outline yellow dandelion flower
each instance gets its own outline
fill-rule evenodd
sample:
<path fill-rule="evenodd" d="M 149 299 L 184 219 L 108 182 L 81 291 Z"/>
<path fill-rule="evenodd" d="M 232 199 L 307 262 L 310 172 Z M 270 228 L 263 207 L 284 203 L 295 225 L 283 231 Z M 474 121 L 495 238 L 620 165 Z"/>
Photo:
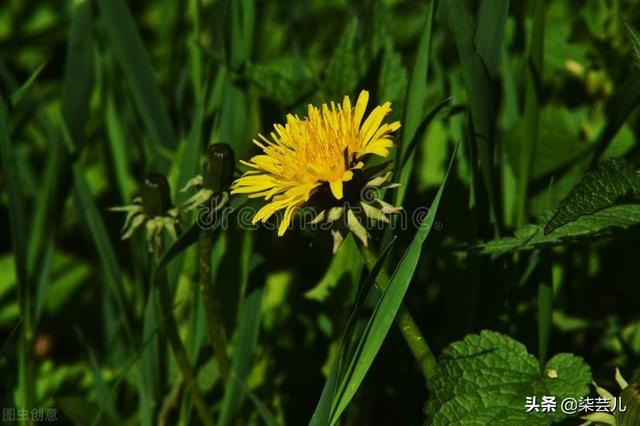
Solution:
<path fill-rule="evenodd" d="M 296 115 L 288 114 L 286 125 L 276 124 L 268 139 L 260 134 L 254 142 L 264 152 L 242 163 L 251 169 L 233 183 L 231 194 L 247 194 L 251 198 L 263 198 L 269 202 L 260 209 L 253 218 L 251 222 L 265 221 L 278 211 L 284 209 L 284 216 L 278 230 L 278 235 L 282 236 L 288 227 L 294 213 L 301 206 L 323 185 L 327 184 L 336 200 L 343 199 L 343 183 L 352 180 L 354 170 L 364 168 L 363 158 L 369 154 L 387 158 L 393 143 L 390 134 L 400 128 L 400 122 L 382 123 L 391 110 L 390 101 L 375 107 L 368 116 L 364 118 L 369 96 L 368 91 L 362 91 L 358 97 L 354 109 L 348 96 L 344 97 L 342 104 L 323 104 L 321 108 L 309 105 L 308 116 L 302 119 Z"/>

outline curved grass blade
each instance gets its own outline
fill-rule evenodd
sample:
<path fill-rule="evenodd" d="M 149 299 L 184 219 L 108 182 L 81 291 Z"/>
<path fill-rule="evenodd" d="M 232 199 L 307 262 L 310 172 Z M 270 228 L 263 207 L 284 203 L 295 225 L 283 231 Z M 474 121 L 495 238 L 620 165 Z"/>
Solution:
<path fill-rule="evenodd" d="M 352 356 L 357 347 L 358 337 L 355 332 L 356 324 L 365 302 L 366 296 L 373 287 L 375 281 L 387 258 L 392 246 L 396 240 L 396 236 L 386 246 L 370 273 L 366 274 L 366 278 L 360 283 L 359 290 L 354 303 L 354 307 L 348 319 L 342 339 L 342 343 L 339 355 L 333 362 L 330 372 L 309 424 L 311 426 L 323 426 L 329 424 L 332 406 L 335 404 L 335 400 L 338 388 L 338 383 L 344 376 L 344 367 L 348 365 L 348 361 Z M 352 235 L 347 238 L 353 238 Z M 365 277 L 364 273 L 361 278 Z"/>
<path fill-rule="evenodd" d="M 429 234 L 433 224 L 455 153 L 455 150 L 443 182 L 438 191 L 430 207 L 428 216 L 422 221 L 418 230 L 391 277 L 376 306 L 358 346 L 355 356 L 351 359 L 345 376 L 339 386 L 339 392 L 334 404 L 329 424 L 335 425 L 360 386 L 373 362 L 399 310 L 420 258 L 423 244 Z"/>

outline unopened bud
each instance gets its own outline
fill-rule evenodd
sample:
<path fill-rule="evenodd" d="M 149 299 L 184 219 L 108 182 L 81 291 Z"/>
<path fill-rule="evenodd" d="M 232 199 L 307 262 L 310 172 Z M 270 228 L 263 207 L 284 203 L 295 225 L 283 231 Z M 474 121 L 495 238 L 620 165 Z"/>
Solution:
<path fill-rule="evenodd" d="M 216 143 L 209 146 L 207 154 L 208 159 L 207 172 L 205 175 L 205 187 L 210 188 L 215 193 L 219 193 L 227 190 L 231 184 L 235 167 L 235 156 L 233 150 L 228 144 L 222 143 Z"/>
<path fill-rule="evenodd" d="M 172 208 L 169 185 L 165 176 L 159 173 L 152 173 L 146 176 L 142 193 L 142 201 L 145 214 L 149 217 L 154 217 L 162 215 Z"/>

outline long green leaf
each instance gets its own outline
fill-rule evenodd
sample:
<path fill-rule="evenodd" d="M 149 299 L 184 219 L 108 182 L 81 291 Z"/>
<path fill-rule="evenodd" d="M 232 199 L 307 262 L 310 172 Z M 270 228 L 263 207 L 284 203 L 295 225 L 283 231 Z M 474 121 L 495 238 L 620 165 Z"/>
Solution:
<path fill-rule="evenodd" d="M 240 383 L 245 381 L 250 371 L 259 333 L 262 309 L 263 287 L 257 287 L 248 294 L 242 305 L 234 343 L 234 350 L 231 362 L 231 378 L 226 385 L 218 424 L 224 426 L 231 424 L 233 417 L 240 408 L 245 395 Z M 260 273 L 263 267 L 262 263 L 258 261 L 252 274 Z"/>
<path fill-rule="evenodd" d="M 10 142 L 6 107 L 3 101 L 0 99 L 0 159 L 3 171 L 8 199 L 8 206 L 11 235 L 17 275 L 19 296 L 20 298 L 24 297 L 24 292 L 28 290 L 27 257 L 27 245 L 26 220 L 23 196 L 20 189 L 21 187 L 16 166 L 15 154 Z"/>
<path fill-rule="evenodd" d="M 129 340 L 129 344 L 133 342 L 133 335 L 127 307 L 123 281 L 115 252 L 104 223 L 93 200 L 86 177 L 86 173 L 81 162 L 76 162 L 73 166 L 73 172 L 75 187 L 75 199 L 80 212 L 87 224 L 99 256 L 105 275 L 106 282 L 111 293 L 114 297 L 120 311 L 122 325 Z"/>
<path fill-rule="evenodd" d="M 432 32 L 438 4 L 438 0 L 432 0 L 429 5 L 429 9 L 427 13 L 414 64 L 412 71 L 405 101 L 402 140 L 402 146 L 397 150 L 396 161 L 396 168 L 400 174 L 397 180 L 402 184 L 395 193 L 394 205 L 402 205 L 407 189 L 412 170 L 414 156 L 413 152 L 406 156 L 412 141 L 415 137 L 423 116 L 423 112 L 426 95 L 426 86 L 431 45 Z"/>
<path fill-rule="evenodd" d="M 450 168 L 449 166 L 446 176 L 435 197 L 430 207 L 428 216 L 421 223 L 418 230 L 391 277 L 387 286 L 377 304 L 367 326 L 367 330 L 362 338 L 356 358 L 351 360 L 351 365 L 349 373 L 343 380 L 339 387 L 339 398 L 335 403 L 335 408 L 332 413 L 330 424 L 335 425 L 360 386 L 373 362 L 397 314 L 412 278 L 421 255 L 422 246 L 431 230 Z"/>
<path fill-rule="evenodd" d="M 309 424 L 309 426 L 323 426 L 329 424 L 332 407 L 335 405 L 339 382 L 343 379 L 345 371 L 349 365 L 349 363 L 358 347 L 361 336 L 356 333 L 356 328 L 362 320 L 360 316 L 365 304 L 370 291 L 374 287 L 374 283 L 387 258 L 391 248 L 396 241 L 395 237 L 386 247 L 377 260 L 369 274 L 361 274 L 361 278 L 358 293 L 355 300 L 354 307 L 347 322 L 343 336 L 339 355 L 333 362 L 330 372 Z M 347 237 L 353 242 L 354 235 Z"/>
<path fill-rule="evenodd" d="M 148 53 L 136 28 L 135 23 L 124 0 L 97 0 L 102 15 L 112 48 L 115 52 L 132 92 L 136 106 L 138 110 L 155 149 L 153 163 L 159 171 L 166 171 L 168 162 L 160 155 L 161 148 L 172 150 L 175 146 L 175 140 L 174 131 L 156 81 L 156 75 L 153 69 Z"/>
<path fill-rule="evenodd" d="M 483 61 L 476 49 L 474 43 L 474 33 L 475 23 L 466 0 L 451 0 L 446 3 L 449 26 L 453 32 L 462 68 L 462 74 L 470 108 L 473 133 L 473 138 L 477 147 L 480 167 L 484 185 L 489 201 L 490 219 L 494 226 L 495 233 L 499 234 L 497 198 L 494 186 L 493 165 L 493 155 L 494 121 L 496 108 L 493 96 L 490 79 Z"/>
<path fill-rule="evenodd" d="M 111 155 L 114 173 L 121 197 L 122 202 L 126 204 L 131 201 L 134 190 L 134 182 L 128 170 L 129 161 L 127 149 L 128 145 L 120 116 L 116 106 L 116 102 L 113 94 L 108 94 L 106 101 L 105 119 L 106 123 L 107 138 Z"/>
<path fill-rule="evenodd" d="M 93 69 L 94 65 L 93 50 L 92 19 L 91 2 L 74 2 L 73 16 L 67 49 L 65 67 L 65 77 L 63 81 L 61 111 L 72 140 L 77 146 L 83 139 L 83 133 L 89 113 L 89 102 L 93 85 Z"/>
<path fill-rule="evenodd" d="M 8 208 L 11 227 L 11 234 L 18 285 L 18 295 L 21 313 L 23 318 L 23 329 L 21 345 L 19 347 L 19 363 L 18 368 L 19 382 L 18 387 L 19 399 L 18 403 L 26 407 L 32 406 L 35 392 L 35 380 L 33 376 L 34 370 L 32 352 L 32 329 L 31 316 L 33 296 L 28 274 L 27 241 L 24 202 L 20 187 L 14 152 L 10 143 L 6 108 L 4 101 L 0 99 L 0 160 L 5 178 L 9 204 Z"/>
<path fill-rule="evenodd" d="M 509 0 L 482 0 L 479 7 L 478 16 L 478 23 L 474 39 L 476 48 L 490 74 L 495 75 L 499 63 L 505 25 L 509 10 Z"/>
<path fill-rule="evenodd" d="M 527 213 L 528 187 L 537 144 L 538 145 L 540 105 L 540 80 L 542 73 L 545 11 L 544 0 L 535 0 L 533 22 L 529 50 L 529 66 L 527 70 L 524 115 L 524 135 L 519 151 L 517 193 L 516 225 L 521 226 L 525 224 L 528 218 Z"/>

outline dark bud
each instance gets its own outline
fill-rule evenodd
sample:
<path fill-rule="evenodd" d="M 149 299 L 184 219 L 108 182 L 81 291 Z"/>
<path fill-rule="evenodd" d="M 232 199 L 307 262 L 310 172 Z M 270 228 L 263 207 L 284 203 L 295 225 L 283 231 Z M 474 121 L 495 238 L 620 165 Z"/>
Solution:
<path fill-rule="evenodd" d="M 165 176 L 159 173 L 151 173 L 146 176 L 142 193 L 143 208 L 146 215 L 150 217 L 154 217 L 162 215 L 172 208 L 169 185 Z"/>
<path fill-rule="evenodd" d="M 231 147 L 224 143 L 216 143 L 210 145 L 207 152 L 208 162 L 207 169 L 205 175 L 205 187 L 212 189 L 216 194 L 227 190 L 231 184 L 235 167 L 235 156 Z"/>

